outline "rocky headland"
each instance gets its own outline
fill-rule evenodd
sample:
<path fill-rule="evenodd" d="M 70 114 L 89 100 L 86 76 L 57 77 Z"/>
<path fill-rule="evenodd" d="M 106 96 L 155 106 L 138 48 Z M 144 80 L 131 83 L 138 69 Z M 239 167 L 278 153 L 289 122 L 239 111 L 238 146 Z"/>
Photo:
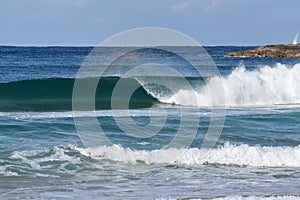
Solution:
<path fill-rule="evenodd" d="M 230 57 L 234 56 L 241 57 L 239 56 L 254 57 L 263 57 L 282 58 L 300 58 L 300 44 L 289 44 L 287 45 L 283 44 L 280 44 L 276 45 L 267 45 L 258 47 L 251 50 L 247 50 L 236 52 L 232 52 L 228 54 L 227 54 L 224 56 Z"/>

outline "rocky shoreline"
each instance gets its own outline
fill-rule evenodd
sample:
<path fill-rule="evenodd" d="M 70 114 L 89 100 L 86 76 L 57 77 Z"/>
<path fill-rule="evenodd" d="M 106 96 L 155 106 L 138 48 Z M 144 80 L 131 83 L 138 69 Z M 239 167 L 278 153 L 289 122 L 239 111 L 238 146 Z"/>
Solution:
<path fill-rule="evenodd" d="M 279 45 L 268 45 L 262 46 L 255 48 L 252 50 L 246 50 L 238 52 L 231 52 L 231 53 L 224 55 L 227 57 L 235 57 L 233 56 L 239 57 L 243 56 L 250 57 L 263 57 L 282 58 L 300 58 L 300 44 L 290 44 L 286 45 L 282 44 L 277 44 Z"/>

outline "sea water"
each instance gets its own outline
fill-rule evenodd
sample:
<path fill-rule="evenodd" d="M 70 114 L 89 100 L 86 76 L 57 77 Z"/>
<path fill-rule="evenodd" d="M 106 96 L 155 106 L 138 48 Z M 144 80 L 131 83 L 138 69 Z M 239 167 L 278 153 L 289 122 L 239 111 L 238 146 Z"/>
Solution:
<path fill-rule="evenodd" d="M 2 46 L 0 50 L 0 199 L 168 199 L 191 198 L 252 199 L 298 199 L 300 194 L 300 60 L 289 58 L 270 58 L 224 57 L 225 53 L 252 48 L 228 46 L 203 47 L 212 56 L 221 76 L 213 76 L 205 67 L 201 77 L 191 76 L 194 72 L 189 67 L 175 59 L 171 64 L 183 70 L 186 79 L 197 90 L 190 90 L 181 86 L 178 77 L 164 77 L 164 81 L 176 86 L 176 92 L 171 92 L 165 88 L 149 86 L 142 87 L 145 79 L 130 77 L 122 78 L 124 86 L 137 85 L 138 89 L 133 93 L 128 106 L 112 109 L 111 100 L 114 88 L 120 79 L 119 74 L 113 70 L 101 79 L 95 95 L 95 111 L 83 110 L 72 112 L 72 95 L 76 74 L 87 56 L 92 51 L 93 47 L 14 47 Z M 89 118 L 95 116 L 111 145 L 84 146 L 80 135 L 75 125 L 76 119 L 86 119 L 84 126 L 89 127 Z M 226 115 L 220 136 L 212 149 L 200 148 L 211 124 L 212 106 L 225 110 Z M 211 91 L 206 88 L 213 88 L 218 81 L 222 81 L 225 101 L 218 101 L 218 95 L 213 106 L 210 100 Z M 189 146 L 180 146 L 164 147 L 177 136 L 180 142 L 197 130 Z M 188 57 L 193 57 L 193 47 L 173 47 L 179 49 Z M 149 125 L 157 132 L 146 134 L 142 130 L 137 132 L 136 125 L 143 127 Z M 118 47 L 102 47 L 103 55 L 120 51 Z M 89 81 L 97 78 L 97 74 L 93 73 L 82 78 Z M 119 127 L 119 123 L 126 125 L 126 132 Z M 143 52 L 145 57 L 150 54 L 148 50 Z M 94 137 L 92 131 L 89 136 L 93 141 Z M 124 99 L 120 98 L 116 100 L 121 103 Z M 178 136 L 179 129 L 182 134 Z M 170 55 L 165 55 L 162 60 Z"/>

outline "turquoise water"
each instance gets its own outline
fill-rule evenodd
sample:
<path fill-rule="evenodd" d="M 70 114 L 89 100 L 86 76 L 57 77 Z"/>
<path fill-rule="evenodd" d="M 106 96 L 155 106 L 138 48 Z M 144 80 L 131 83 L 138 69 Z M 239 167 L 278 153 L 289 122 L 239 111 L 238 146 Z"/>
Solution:
<path fill-rule="evenodd" d="M 0 184 L 0 199 L 26 198 L 49 199 L 124 199 L 141 198 L 145 199 L 198 197 L 213 198 L 224 196 L 299 196 L 300 168 L 300 91 L 300 59 L 242 58 L 224 58 L 225 53 L 252 47 L 205 47 L 219 69 L 220 75 L 216 78 L 207 66 L 202 67 L 201 75 L 197 74 L 192 67 L 172 54 L 150 49 L 139 52 L 139 60 L 134 53 L 127 55 L 132 62 L 123 63 L 122 59 L 115 62 L 113 67 L 100 81 L 96 91 L 95 112 L 85 109 L 72 112 L 72 96 L 74 79 L 81 64 L 92 49 L 91 47 L 0 47 Z M 157 85 L 142 86 L 147 79 L 143 77 L 122 79 L 124 88 L 137 87 L 129 102 L 129 109 L 126 105 L 127 99 L 120 95 L 113 100 L 119 105 L 116 109 L 111 109 L 112 92 L 120 78 L 119 70 L 140 64 L 140 58 L 145 58 L 144 62 L 154 61 L 172 66 L 183 74 L 185 79 L 196 89 L 195 93 L 182 86 L 182 77 L 164 76 L 162 80 L 175 86 L 175 93 Z M 225 94 L 225 103 L 216 105 L 215 109 L 226 110 L 226 116 L 221 134 L 213 149 L 200 148 L 211 123 L 212 110 L 209 104 L 209 94 L 205 89 L 206 85 L 214 86 L 215 79 L 222 80 Z M 112 145 L 87 147 L 82 144 L 83 135 L 76 130 L 75 122 L 79 119 L 84 122 L 83 127 L 91 127 L 94 116 Z M 193 47 L 174 47 L 193 59 L 195 52 Z M 91 68 L 91 72 L 80 78 L 88 83 L 96 80 L 95 68 Z M 101 48 L 102 55 L 120 51 L 120 48 Z M 141 129 L 136 130 L 136 126 L 145 127 L 150 124 L 152 128 L 148 134 Z M 179 139 L 173 148 L 164 148 L 175 138 Z M 92 141 L 97 139 L 92 129 L 87 131 Z M 192 134 L 192 140 L 188 146 L 180 146 L 182 141 L 190 139 Z M 156 81 L 162 78 L 152 74 L 147 78 Z M 89 100 L 84 98 L 82 102 L 83 106 Z M 157 52 L 162 56 L 157 58 Z"/>

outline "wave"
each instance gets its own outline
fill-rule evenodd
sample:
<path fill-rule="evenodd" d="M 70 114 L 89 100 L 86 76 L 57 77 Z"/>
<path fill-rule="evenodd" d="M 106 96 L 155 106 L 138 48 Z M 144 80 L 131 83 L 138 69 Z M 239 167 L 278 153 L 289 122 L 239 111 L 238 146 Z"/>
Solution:
<path fill-rule="evenodd" d="M 0 110 L 5 112 L 9 111 L 49 111 L 72 110 L 72 97 L 73 87 L 75 79 L 71 78 L 52 78 L 48 79 L 41 79 L 25 80 L 14 82 L 4 83 L 0 83 L 0 92 L 1 96 L 0 101 Z M 95 96 L 95 109 L 111 109 L 111 98 L 114 87 L 120 78 L 116 77 L 105 77 L 100 79 L 100 83 L 97 88 Z M 133 78 L 125 78 L 125 84 L 136 86 L 138 89 L 133 94 L 129 103 L 129 108 L 137 108 L 150 107 L 158 102 L 154 97 L 150 96 L 144 88 Z M 86 83 L 94 82 L 95 78 L 85 78 Z M 120 98 L 114 99 L 119 102 L 127 102 L 127 99 Z M 82 99 L 82 103 L 89 102 L 89 99 Z"/>
<path fill-rule="evenodd" d="M 229 75 L 222 77 L 212 77 L 207 80 L 207 87 L 200 88 L 198 92 L 187 90 L 180 90 L 170 98 L 163 101 L 163 102 L 181 105 L 206 107 L 215 106 L 237 107 L 254 106 L 290 105 L 300 104 L 300 64 L 297 64 L 291 67 L 279 63 L 274 67 L 268 66 L 264 66 L 252 71 L 248 70 L 243 66 L 238 67 L 232 71 Z M 219 91 L 217 87 L 219 80 L 223 84 L 225 96 L 225 103 L 216 91 Z M 214 106 L 212 103 L 211 96 L 211 92 L 215 92 Z M 214 91 L 209 91 L 210 87 Z"/>
<path fill-rule="evenodd" d="M 174 85 L 175 90 L 170 91 L 168 88 L 153 84 L 145 84 L 151 80 L 156 81 L 151 77 L 147 77 L 147 82 L 142 78 L 123 78 L 122 83 L 125 89 L 134 87 L 138 88 L 133 94 L 129 102 L 129 108 L 148 108 L 159 103 L 174 104 L 183 106 L 204 107 L 218 106 L 233 107 L 266 106 L 281 105 L 295 105 L 300 104 L 300 63 L 290 67 L 286 65 L 278 63 L 275 67 L 268 66 L 264 66 L 252 71 L 248 70 L 243 66 L 235 69 L 228 75 L 222 77 L 190 78 L 185 78 L 191 83 L 195 82 L 193 86 L 194 90 L 181 88 L 180 78 L 172 77 L 164 77 L 164 82 L 168 82 L 168 85 Z M 16 82 L 0 83 L 0 111 L 43 111 L 72 110 L 72 97 L 73 87 L 75 79 L 71 78 L 53 78 L 49 79 L 43 79 L 25 80 Z M 96 91 L 95 100 L 95 109 L 111 109 L 111 100 L 114 89 L 120 78 L 116 77 L 102 77 Z M 221 81 L 222 82 L 225 94 L 225 102 L 216 91 L 219 91 L 217 84 Z M 127 100 L 120 94 L 115 101 L 127 108 Z M 88 82 L 93 82 L 95 78 L 84 78 Z M 214 97 L 213 105 L 211 92 L 215 92 Z M 90 100 L 83 98 L 83 103 Z"/>
<path fill-rule="evenodd" d="M 146 165 L 177 165 L 190 166 L 213 165 L 230 165 L 241 166 L 264 167 L 281 167 L 300 168 L 300 145 L 293 147 L 272 147 L 250 146 L 245 144 L 237 146 L 230 144 L 225 144 L 225 146 L 214 149 L 199 149 L 195 148 L 183 149 L 178 149 L 172 148 L 168 149 L 148 150 L 137 150 L 123 147 L 118 145 L 108 146 L 103 146 L 95 148 L 80 148 L 72 145 L 64 146 L 55 146 L 51 148 L 43 150 L 27 151 L 17 151 L 13 152 L 6 158 L 0 162 L 0 174 L 8 176 L 16 176 L 35 170 L 56 169 L 56 173 L 75 173 L 76 169 L 82 169 L 88 163 L 95 167 L 97 162 L 102 168 L 101 161 L 106 162 L 110 161 L 134 164 L 139 164 L 143 163 Z M 15 170 L 10 171 L 12 165 L 18 165 L 21 169 L 19 172 Z M 29 169 L 25 169 L 24 166 L 29 166 Z"/>
<path fill-rule="evenodd" d="M 103 147 L 82 149 L 78 148 L 82 155 L 90 156 L 95 159 L 108 159 L 110 160 L 131 163 L 143 162 L 147 164 L 167 164 L 194 165 L 212 164 L 233 165 L 245 166 L 264 167 L 300 167 L 300 145 L 295 147 L 267 147 L 243 145 L 237 146 L 229 144 L 225 144 L 225 146 L 217 149 L 199 149 L 195 148 L 185 149 L 164 149 L 148 151 L 142 150 L 133 150 L 128 148 L 124 148 L 118 145 L 114 145 L 109 147 Z"/>

